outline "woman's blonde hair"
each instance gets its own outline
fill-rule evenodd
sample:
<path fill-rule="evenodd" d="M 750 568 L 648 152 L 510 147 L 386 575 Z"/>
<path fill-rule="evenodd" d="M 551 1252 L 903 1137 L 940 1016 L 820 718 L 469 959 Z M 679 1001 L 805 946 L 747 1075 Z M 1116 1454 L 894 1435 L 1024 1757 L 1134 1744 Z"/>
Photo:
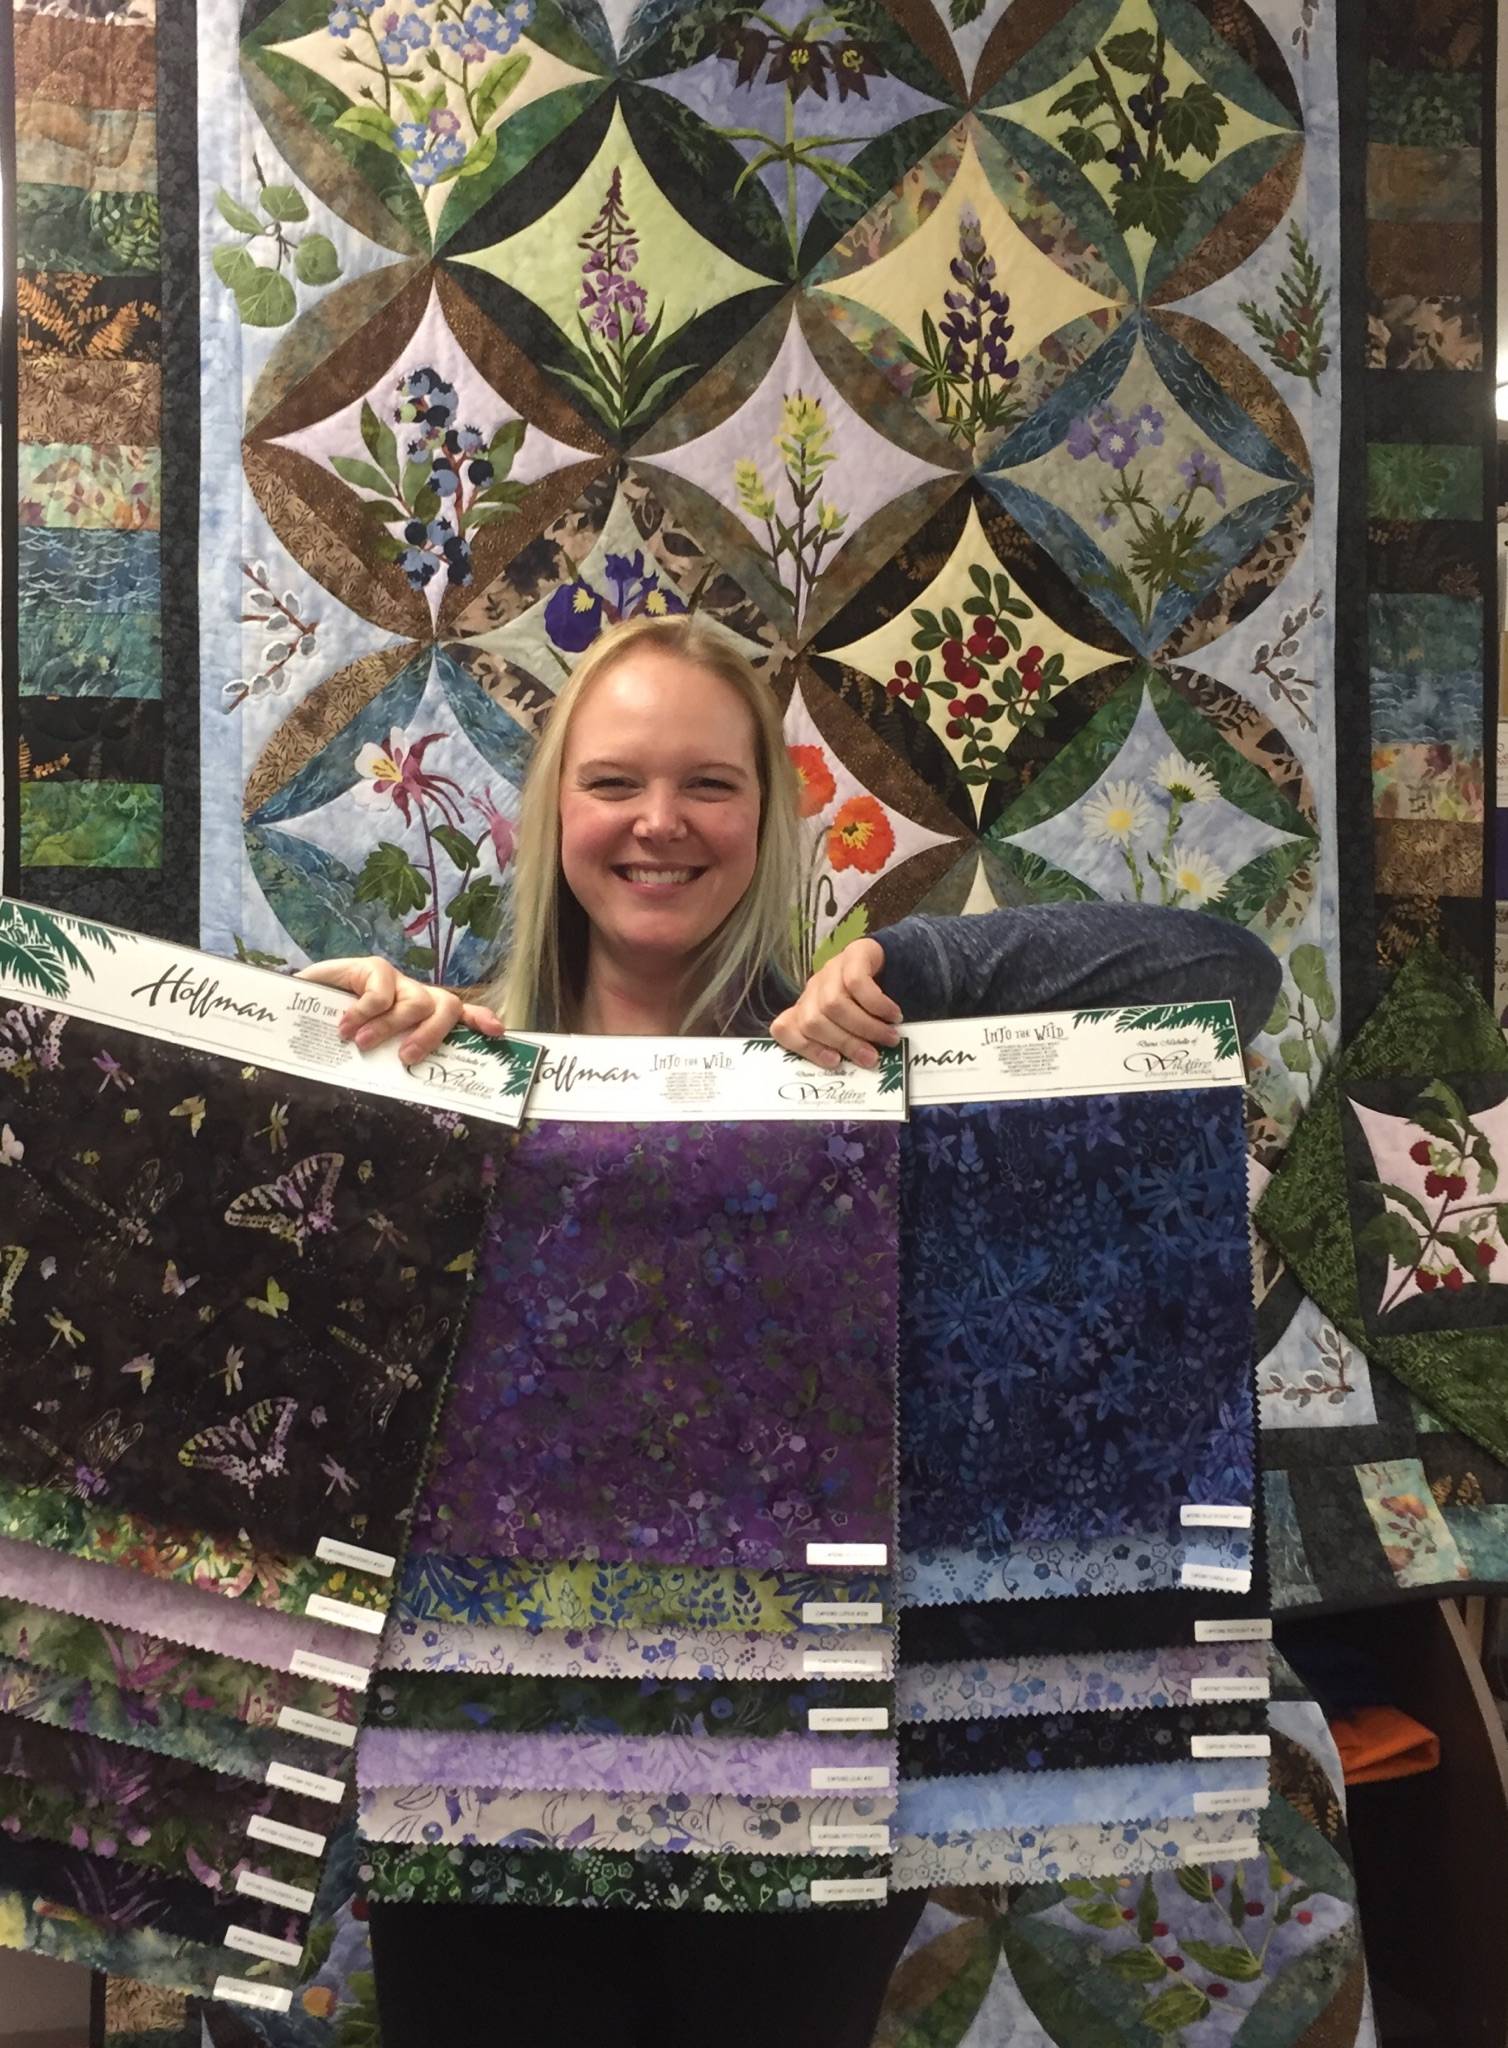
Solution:
<path fill-rule="evenodd" d="M 567 1030 L 577 1027 L 587 960 L 588 921 L 563 876 L 560 857 L 560 785 L 571 719 L 591 685 L 635 652 L 663 652 L 718 676 L 736 691 L 752 715 L 760 804 L 755 870 L 745 894 L 720 927 L 704 942 L 693 965 L 682 1031 L 720 1030 L 747 1000 L 768 965 L 792 977 L 792 908 L 795 900 L 800 833 L 797 780 L 783 737 L 779 708 L 769 684 L 730 643 L 691 615 L 626 620 L 604 632 L 576 666 L 550 708 L 524 784 L 516 841 L 512 946 L 500 974 L 481 995 L 510 1029 Z"/>

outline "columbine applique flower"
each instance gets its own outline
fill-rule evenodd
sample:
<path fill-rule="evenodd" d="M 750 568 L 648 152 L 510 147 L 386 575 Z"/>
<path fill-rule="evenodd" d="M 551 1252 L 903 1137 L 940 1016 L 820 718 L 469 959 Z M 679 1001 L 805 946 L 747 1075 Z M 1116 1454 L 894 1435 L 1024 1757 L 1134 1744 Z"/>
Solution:
<path fill-rule="evenodd" d="M 453 779 L 422 768 L 423 758 L 428 748 L 445 736 L 435 731 L 408 744 L 400 730 L 392 730 L 386 748 L 370 741 L 358 751 L 354 766 L 360 779 L 353 792 L 357 801 L 370 809 L 392 801 L 407 825 L 411 821 L 414 805 L 427 799 L 435 804 L 449 824 L 459 827 L 462 816 L 460 787 Z"/>

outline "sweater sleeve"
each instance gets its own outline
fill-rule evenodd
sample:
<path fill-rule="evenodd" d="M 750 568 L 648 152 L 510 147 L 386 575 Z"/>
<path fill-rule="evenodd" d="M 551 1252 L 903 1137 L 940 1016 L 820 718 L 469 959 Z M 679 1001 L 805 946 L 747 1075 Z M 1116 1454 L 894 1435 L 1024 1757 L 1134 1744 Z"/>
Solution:
<path fill-rule="evenodd" d="M 1243 1045 L 1259 1032 L 1272 1010 L 1281 982 L 1280 964 L 1265 943 L 1243 928 L 1208 913 L 1140 904 L 1067 903 L 1007 908 L 978 916 L 914 915 L 875 933 L 886 958 L 880 982 L 908 1021 L 923 1022 L 954 1016 L 1012 1014 L 1106 1004 L 1232 1000 Z"/>

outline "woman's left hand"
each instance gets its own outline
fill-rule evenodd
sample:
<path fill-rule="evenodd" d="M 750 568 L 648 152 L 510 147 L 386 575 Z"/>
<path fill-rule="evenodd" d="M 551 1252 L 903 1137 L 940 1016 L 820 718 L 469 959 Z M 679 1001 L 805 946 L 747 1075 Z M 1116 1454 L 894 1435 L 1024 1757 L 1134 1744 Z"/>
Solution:
<path fill-rule="evenodd" d="M 844 1058 L 861 1067 L 872 1068 L 878 1064 L 878 1048 L 897 1045 L 902 1011 L 881 989 L 878 978 L 884 967 L 884 952 L 878 940 L 862 937 L 852 942 L 812 975 L 795 1003 L 773 1020 L 770 1033 L 781 1046 L 824 1068 L 836 1068 Z"/>

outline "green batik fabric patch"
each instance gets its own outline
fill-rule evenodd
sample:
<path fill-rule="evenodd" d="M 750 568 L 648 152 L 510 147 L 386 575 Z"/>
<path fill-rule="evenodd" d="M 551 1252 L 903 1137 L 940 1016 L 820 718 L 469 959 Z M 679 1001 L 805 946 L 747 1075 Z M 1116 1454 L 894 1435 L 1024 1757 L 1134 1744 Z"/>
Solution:
<path fill-rule="evenodd" d="M 677 1568 L 584 1562 L 536 1564 L 516 1558 L 411 1555 L 403 1565 L 394 1613 L 397 1622 L 435 1620 L 467 1624 L 538 1629 L 681 1626 L 787 1633 L 802 1626 L 802 1606 L 808 1602 L 884 1602 L 884 1584 L 872 1578 L 834 1579 L 815 1573 L 758 1572 L 729 1568 Z"/>
<path fill-rule="evenodd" d="M 1363 1349 L 1373 1365 L 1392 1372 L 1448 1421 L 1501 1459 L 1508 1459 L 1508 1383 L 1502 1370 L 1508 1284 L 1508 1188 L 1499 1185 L 1508 1157 L 1508 1045 L 1477 987 L 1430 946 L 1411 955 L 1384 1000 L 1327 1076 L 1256 1211 L 1257 1224 L 1327 1315 Z"/>
<path fill-rule="evenodd" d="M 643 1850 L 629 1854 L 523 1849 L 373 1844 L 367 1847 L 369 1897 L 380 1902 L 507 1904 L 751 1912 L 824 1909 L 820 1885 L 886 1878 L 886 1862 L 870 1858 L 720 1855 L 697 1857 Z M 839 1898 L 831 1905 L 863 1903 Z"/>
<path fill-rule="evenodd" d="M 705 1680 L 588 1680 L 418 1672 L 385 1678 L 372 1685 L 366 1718 L 381 1725 L 436 1730 L 485 1730 L 587 1734 L 772 1736 L 807 1730 L 811 1710 L 882 1705 L 891 1698 L 888 1685 L 859 1680 L 812 1680 L 790 1684 Z"/>
<path fill-rule="evenodd" d="M 22 867 L 79 867 L 156 868 L 160 859 L 162 824 L 162 788 L 157 784 L 51 780 L 24 783 L 19 792 Z"/>

